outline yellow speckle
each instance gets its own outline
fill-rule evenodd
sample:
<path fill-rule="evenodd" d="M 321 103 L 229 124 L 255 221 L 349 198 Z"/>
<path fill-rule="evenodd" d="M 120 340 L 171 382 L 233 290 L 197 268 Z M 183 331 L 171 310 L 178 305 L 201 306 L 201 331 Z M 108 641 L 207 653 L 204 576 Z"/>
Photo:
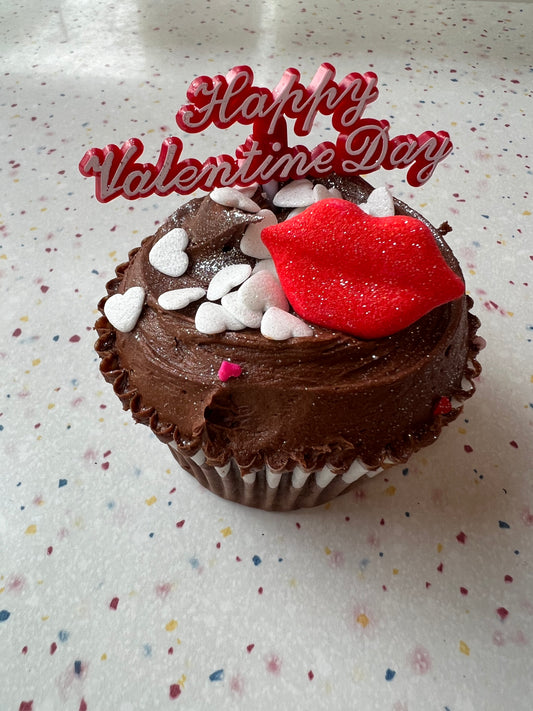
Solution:
<path fill-rule="evenodd" d="M 6 254 L 2 254 L 1 256 L 0 254 L 0 259 L 7 259 L 7 255 Z"/>
<path fill-rule="evenodd" d="M 324 550 L 325 550 L 326 555 L 330 555 L 332 551 L 331 550 L 327 545 Z"/>
<path fill-rule="evenodd" d="M 41 618 L 42 621 L 47 621 L 49 618 L 49 616 L 47 615 L 43 616 Z"/>
<path fill-rule="evenodd" d="M 461 640 L 459 644 L 459 651 L 463 654 L 467 656 L 471 655 L 470 654 L 470 649 L 468 645 L 463 641 Z"/>
<path fill-rule="evenodd" d="M 107 660 L 107 653 L 106 655 L 105 653 L 101 655 L 101 660 L 103 661 Z"/>
<path fill-rule="evenodd" d="M 4 592 L 5 591 L 5 587 L 1 587 L 3 588 L 0 588 L 0 594 Z"/>
<path fill-rule="evenodd" d="M 231 535 L 232 535 L 232 530 L 230 526 L 223 528 L 220 532 L 223 536 L 225 538 Z"/>
<path fill-rule="evenodd" d="M 24 322 L 28 322 L 29 318 L 26 314 L 25 316 L 21 317 L 20 316 L 20 321 Z"/>
<path fill-rule="evenodd" d="M 458 430 L 459 433 L 462 434 L 466 434 L 467 430 L 463 427 L 459 427 Z"/>
<path fill-rule="evenodd" d="M 104 422 L 104 418 L 102 417 L 97 420 L 100 422 Z"/>
<path fill-rule="evenodd" d="M 359 624 L 364 628 L 368 627 L 369 621 L 369 620 L 365 613 L 362 613 L 357 616 L 356 620 L 358 624 Z"/>
<path fill-rule="evenodd" d="M 396 492 L 396 487 L 392 485 L 385 490 L 385 494 L 389 496 L 394 496 Z"/>
<path fill-rule="evenodd" d="M 51 410 L 55 408 L 55 403 L 49 403 L 47 407 L 48 407 L 48 410 Z"/>
<path fill-rule="evenodd" d="M 170 620 L 165 626 L 165 629 L 169 632 L 173 631 L 177 628 L 178 624 L 178 622 L 174 619 Z"/>
<path fill-rule="evenodd" d="M 289 581 L 289 586 L 293 588 L 296 588 L 297 586 L 297 581 L 295 578 L 291 578 Z"/>
<path fill-rule="evenodd" d="M 111 251 L 113 252 L 110 252 L 108 256 L 112 258 L 116 255 L 116 251 Z"/>
<path fill-rule="evenodd" d="M 525 216 L 530 216 L 532 213 L 528 210 L 524 210 L 522 214 Z"/>
<path fill-rule="evenodd" d="M 182 688 L 185 683 L 187 678 L 185 674 L 183 674 L 178 681 L 178 683 Z"/>
<path fill-rule="evenodd" d="M 514 316 L 514 312 L 510 311 L 507 311 L 508 316 L 512 317 Z"/>
<path fill-rule="evenodd" d="M 331 502 L 329 502 L 325 504 L 324 507 L 325 510 L 329 510 L 331 507 Z"/>
<path fill-rule="evenodd" d="M 443 548 L 443 545 L 439 543 L 437 546 L 437 551 L 438 553 L 442 552 Z"/>
<path fill-rule="evenodd" d="M 179 646 L 181 644 L 181 640 L 182 639 L 178 638 L 177 637 L 176 642 Z"/>
<path fill-rule="evenodd" d="M 145 500 L 146 505 L 148 506 L 152 506 L 157 500 L 156 496 L 153 496 Z"/>
<path fill-rule="evenodd" d="M 474 269 L 469 269 L 469 273 L 472 275 L 475 275 L 476 273 Z"/>
<path fill-rule="evenodd" d="M 28 526 L 25 532 L 26 535 L 32 535 L 36 533 L 37 529 L 37 528 L 36 524 L 30 524 L 32 525 Z"/>
<path fill-rule="evenodd" d="M 41 362 L 42 361 L 38 358 L 37 358 L 33 360 L 32 361 L 32 366 L 34 366 L 34 367 L 40 364 Z"/>
<path fill-rule="evenodd" d="M 398 575 L 399 571 L 399 569 L 395 568 L 394 568 L 392 572 L 393 572 L 393 575 Z"/>

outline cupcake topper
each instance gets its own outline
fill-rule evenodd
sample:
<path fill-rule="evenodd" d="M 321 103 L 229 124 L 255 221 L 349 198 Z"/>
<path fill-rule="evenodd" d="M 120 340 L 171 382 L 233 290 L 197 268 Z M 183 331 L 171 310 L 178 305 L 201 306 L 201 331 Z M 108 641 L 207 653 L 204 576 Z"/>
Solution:
<path fill-rule="evenodd" d="M 448 132 L 425 131 L 418 136 L 411 134 L 390 137 L 388 121 L 362 117 L 367 106 L 378 98 L 377 77 L 373 72 L 348 74 L 338 83 L 334 81 L 336 70 L 330 63 L 322 63 L 307 88 L 300 81 L 300 73 L 294 68 L 286 69 L 274 90 L 254 85 L 253 71 L 246 65 L 234 67 L 226 76 L 202 76 L 192 81 L 187 92 L 187 102 L 177 111 L 176 122 L 184 133 L 198 133 L 212 125 L 225 130 L 236 123 L 253 126 L 251 134 L 235 151 L 235 156 L 224 154 L 201 161 L 195 158 L 182 158 L 183 141 L 174 135 L 163 140 L 156 164 L 139 162 L 145 147 L 138 138 L 131 138 L 119 146 L 113 144 L 87 150 L 78 167 L 85 177 L 94 177 L 96 198 L 103 203 L 120 196 L 130 199 L 175 193 L 186 195 L 200 189 L 208 191 L 218 187 L 246 186 L 254 183 L 265 184 L 272 180 L 282 181 L 310 176 L 318 178 L 332 172 L 342 175 L 368 174 L 378 169 L 407 168 L 407 181 L 414 186 L 422 185 L 430 178 L 436 167 L 453 149 Z M 338 134 L 336 141 L 325 141 L 311 149 L 303 145 L 288 146 L 287 118 L 294 121 L 293 129 L 296 136 L 308 136 L 318 114 L 331 117 L 332 127 Z"/>

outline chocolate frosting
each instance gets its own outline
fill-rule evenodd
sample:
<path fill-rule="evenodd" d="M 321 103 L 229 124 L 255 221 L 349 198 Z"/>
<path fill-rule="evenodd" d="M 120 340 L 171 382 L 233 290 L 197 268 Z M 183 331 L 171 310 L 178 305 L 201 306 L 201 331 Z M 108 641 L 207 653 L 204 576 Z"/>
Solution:
<path fill-rule="evenodd" d="M 290 471 L 297 465 L 310 472 L 326 466 L 343 473 L 357 457 L 372 469 L 388 461 L 405 461 L 412 452 L 436 439 L 443 425 L 455 418 L 461 410 L 456 406 L 447 414 L 432 414 L 440 397 L 454 398 L 454 405 L 474 393 L 473 378 L 480 373 L 475 335 L 480 321 L 469 312 L 473 302 L 467 295 L 433 310 L 404 331 L 376 340 L 364 340 L 313 325 L 313 336 L 271 342 L 253 329 L 210 335 L 201 334 L 195 328 L 194 317 L 199 301 L 180 311 L 165 311 L 156 302 L 161 293 L 174 289 L 198 285 L 206 289 L 212 277 L 224 266 L 241 262 L 254 265 L 256 260 L 241 253 L 238 246 L 247 225 L 258 218 L 252 214 L 219 205 L 208 196 L 185 203 L 117 269 L 117 277 L 107 284 L 108 296 L 139 285 L 146 291 L 145 305 L 135 329 L 127 334 L 116 331 L 104 315 L 95 324 L 99 334 L 96 349 L 102 359 L 100 370 L 137 421 L 149 425 L 163 442 L 174 442 L 183 455 L 193 455 L 202 447 L 209 465 L 222 466 L 233 457 L 244 475 L 268 465 L 273 471 Z M 147 256 L 154 243 L 174 227 L 183 227 L 189 235 L 189 267 L 182 277 L 168 277 L 151 267 Z M 357 203 L 365 202 L 373 187 L 361 179 L 330 176 L 320 183 L 339 188 L 344 198 Z M 430 228 L 448 265 L 461 276 L 459 265 L 442 236 L 450 229 L 446 224 L 437 229 L 401 201 L 395 200 L 395 213 L 413 216 L 425 222 Z M 241 365 L 242 376 L 221 382 L 216 375 L 223 359 Z M 254 201 L 277 212 L 279 220 L 286 217 L 285 212 L 269 205 L 259 190 Z M 98 306 L 103 315 L 104 298 Z"/>

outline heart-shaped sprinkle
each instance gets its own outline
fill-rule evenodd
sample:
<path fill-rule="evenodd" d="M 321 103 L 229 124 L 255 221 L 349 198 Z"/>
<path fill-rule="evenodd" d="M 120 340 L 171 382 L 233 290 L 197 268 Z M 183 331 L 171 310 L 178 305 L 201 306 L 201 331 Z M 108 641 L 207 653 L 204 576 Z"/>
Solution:
<path fill-rule="evenodd" d="M 259 328 L 261 323 L 263 312 L 259 310 L 253 310 L 244 304 L 238 292 L 231 292 L 223 297 L 221 302 L 224 309 L 233 317 L 246 326 L 250 328 Z"/>
<path fill-rule="evenodd" d="M 267 338 L 278 341 L 287 339 L 293 337 L 304 337 L 313 335 L 313 331 L 307 324 L 297 317 L 280 309 L 275 307 L 271 307 L 264 313 L 261 323 L 261 334 Z"/>
<path fill-rule="evenodd" d="M 276 268 L 274 262 L 272 258 L 267 258 L 269 259 L 265 259 L 257 261 L 253 269 L 252 274 L 265 270 L 270 272 L 272 274 L 279 280 L 277 274 Z"/>
<path fill-rule="evenodd" d="M 278 279 L 269 271 L 265 270 L 261 270 L 252 275 L 247 281 L 245 281 L 237 292 L 243 304 L 251 310 L 255 312 L 264 312 L 269 308 L 274 306 L 284 311 L 288 311 L 288 302 Z"/>
<path fill-rule="evenodd" d="M 259 259 L 269 258 L 270 254 L 261 239 L 261 230 L 265 227 L 277 224 L 277 219 L 274 213 L 270 210 L 266 209 L 262 209 L 256 214 L 262 218 L 261 221 L 250 223 L 246 229 L 240 244 L 240 250 L 247 255 Z"/>
<path fill-rule="evenodd" d="M 366 213 L 375 217 L 381 217 L 394 216 L 395 212 L 393 197 L 389 190 L 385 187 L 381 187 L 373 190 L 367 199 L 367 202 L 359 205 L 360 208 Z"/>
<path fill-rule="evenodd" d="M 150 251 L 149 256 L 149 262 L 158 271 L 168 276 L 174 277 L 178 277 L 186 272 L 188 265 L 188 256 L 185 250 L 188 244 L 188 237 L 186 231 L 181 228 L 174 228 L 157 241 Z"/>
<path fill-rule="evenodd" d="M 252 271 L 252 267 L 248 264 L 233 264 L 223 268 L 215 274 L 208 286 L 207 293 L 208 300 L 213 301 L 219 300 L 228 293 L 235 287 L 243 283 L 250 275 Z"/>
<path fill-rule="evenodd" d="M 184 308 L 191 303 L 204 297 L 206 293 L 205 290 L 199 287 L 188 287 L 190 288 L 185 288 L 168 291 L 161 294 L 158 299 L 159 306 L 166 310 L 179 310 Z"/>
<path fill-rule="evenodd" d="M 378 218 L 370 216 L 350 202 L 333 198 L 317 202 L 291 221 L 266 228 L 261 235 L 274 259 L 283 289 L 295 311 L 309 322 L 369 339 L 391 335 L 409 326 L 434 308 L 460 297 L 464 292 L 463 281 L 446 263 L 428 226 L 420 220 L 402 215 Z"/>
<path fill-rule="evenodd" d="M 221 333 L 227 330 L 234 331 L 242 330 L 246 326 L 227 311 L 221 305 L 210 302 L 204 302 L 199 307 L 196 313 L 195 322 L 195 326 L 198 331 L 204 334 L 209 335 Z"/>
<path fill-rule="evenodd" d="M 117 293 L 106 300 L 104 307 L 104 312 L 108 320 L 115 329 L 121 332 L 126 333 L 132 331 L 136 324 L 143 308 L 145 297 L 145 290 L 141 287 L 131 287 L 122 294 Z"/>
<path fill-rule="evenodd" d="M 243 193 L 235 188 L 227 187 L 221 187 L 219 188 L 215 188 L 210 194 L 210 198 L 216 203 L 226 207 L 236 208 L 246 212 L 257 213 L 260 209 L 259 205 L 258 205 Z"/>
<path fill-rule="evenodd" d="M 315 202 L 315 198 L 313 194 L 313 183 L 307 179 L 299 179 L 288 183 L 277 192 L 273 199 L 273 204 L 278 207 L 283 208 L 292 208 L 307 207 Z"/>
<path fill-rule="evenodd" d="M 336 188 L 328 188 L 321 184 L 317 183 L 313 188 L 313 194 L 314 202 L 317 202 L 323 199 L 326 199 L 331 197 L 342 198 L 341 192 Z"/>
<path fill-rule="evenodd" d="M 242 369 L 240 365 L 224 360 L 221 365 L 218 372 L 218 377 L 222 382 L 226 382 L 230 378 L 235 377 L 233 378 L 239 377 L 242 373 Z"/>

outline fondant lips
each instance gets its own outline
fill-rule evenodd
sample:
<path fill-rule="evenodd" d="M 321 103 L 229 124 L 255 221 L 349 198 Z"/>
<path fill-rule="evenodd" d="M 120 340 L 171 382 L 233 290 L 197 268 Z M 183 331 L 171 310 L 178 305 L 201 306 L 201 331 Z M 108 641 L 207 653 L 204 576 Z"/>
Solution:
<path fill-rule="evenodd" d="M 261 235 L 274 260 L 283 289 L 296 313 L 312 323 L 367 339 L 383 337 L 404 329 L 436 307 L 460 297 L 464 292 L 464 282 L 447 265 L 429 228 L 422 221 L 406 216 L 375 217 L 368 215 L 356 205 L 345 200 L 330 198 L 316 203 L 294 218 L 264 229 Z"/>

